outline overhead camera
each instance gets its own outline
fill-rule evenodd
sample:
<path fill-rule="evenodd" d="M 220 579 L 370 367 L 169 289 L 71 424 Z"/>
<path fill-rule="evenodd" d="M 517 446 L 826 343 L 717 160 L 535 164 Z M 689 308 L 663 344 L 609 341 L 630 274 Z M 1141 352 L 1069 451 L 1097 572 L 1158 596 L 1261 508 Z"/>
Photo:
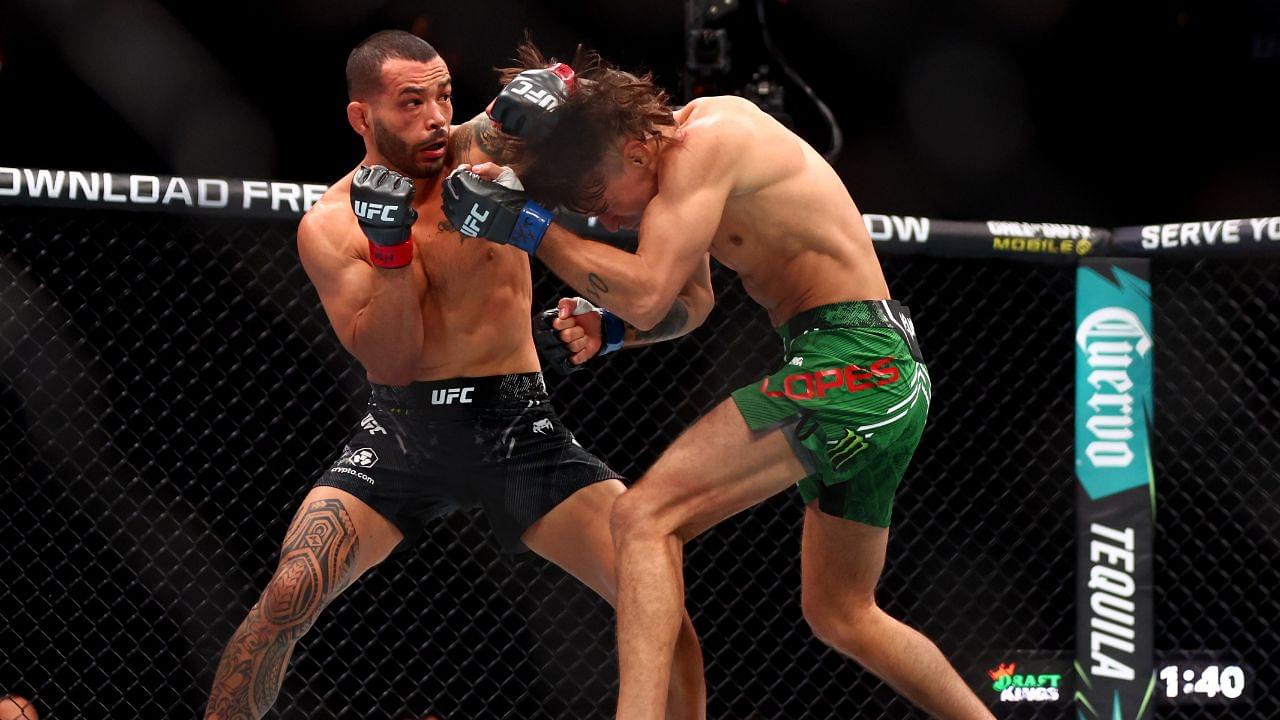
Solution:
<path fill-rule="evenodd" d="M 701 13 L 704 20 L 711 21 L 719 19 L 733 10 L 737 9 L 738 5 L 737 0 L 712 0 L 709 2 L 704 1 L 696 3 Z"/>
<path fill-rule="evenodd" d="M 770 69 L 768 65 L 761 65 L 753 75 L 751 81 L 738 92 L 740 96 L 750 100 L 767 113 L 789 128 L 794 128 L 792 117 L 784 111 L 785 101 L 785 87 L 770 78 Z"/>
<path fill-rule="evenodd" d="M 703 76 L 728 73 L 731 68 L 729 34 L 723 26 L 714 28 L 707 25 L 717 23 L 739 7 L 739 0 L 686 0 L 686 19 L 687 43 L 686 54 L 688 70 Z"/>
<path fill-rule="evenodd" d="M 698 28 L 690 31 L 686 55 L 688 69 L 702 74 L 715 73 L 727 73 L 731 67 L 729 38 L 725 29 Z"/>

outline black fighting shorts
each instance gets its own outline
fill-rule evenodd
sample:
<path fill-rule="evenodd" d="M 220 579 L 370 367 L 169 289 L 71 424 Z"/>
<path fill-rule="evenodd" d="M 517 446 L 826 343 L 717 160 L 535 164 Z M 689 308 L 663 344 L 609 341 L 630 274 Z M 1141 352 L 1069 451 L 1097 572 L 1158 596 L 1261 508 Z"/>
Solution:
<path fill-rule="evenodd" d="M 427 522 L 452 511 L 480 506 L 506 552 L 527 551 L 520 538 L 528 527 L 577 490 L 603 480 L 621 476 L 580 446 L 551 408 L 540 372 L 500 376 L 417 382 L 405 387 L 373 385 L 367 414 L 351 434 L 338 460 L 317 479 L 316 486 L 332 486 L 351 493 L 395 525 L 405 535 L 397 550 L 411 548 Z"/>

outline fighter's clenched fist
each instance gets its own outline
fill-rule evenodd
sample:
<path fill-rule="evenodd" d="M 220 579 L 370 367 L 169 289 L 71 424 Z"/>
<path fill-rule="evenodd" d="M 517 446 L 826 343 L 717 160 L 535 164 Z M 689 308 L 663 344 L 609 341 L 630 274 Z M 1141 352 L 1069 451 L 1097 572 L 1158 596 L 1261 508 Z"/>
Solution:
<path fill-rule="evenodd" d="M 574 71 L 567 64 L 555 63 L 551 67 L 526 70 L 518 74 L 511 82 L 507 84 L 487 109 L 487 113 L 503 132 L 527 140 L 540 140 L 551 132 L 555 124 L 555 110 L 566 101 L 574 85 Z"/>
<path fill-rule="evenodd" d="M 359 225 L 368 240 L 371 263 L 379 267 L 397 268 L 407 266 L 412 259 L 411 229 L 418 216 L 411 204 L 414 194 L 414 184 L 410 179 L 381 165 L 366 166 L 361 165 L 352 178 L 350 194 L 352 209 L 358 219 Z"/>
<path fill-rule="evenodd" d="M 444 213 L 461 235 L 472 237 L 482 237 L 497 243 L 513 245 L 531 255 L 536 254 L 538 246 L 554 218 L 550 211 L 527 198 L 514 174 L 507 169 L 494 180 L 487 179 L 468 166 L 460 166 L 451 173 L 445 181 L 442 202 Z M 486 163 L 491 170 L 496 167 Z"/>
<path fill-rule="evenodd" d="M 566 374 L 580 368 L 581 364 L 593 357 L 603 355 L 621 349 L 626 328 L 620 318 L 580 297 L 561 299 L 556 307 L 540 313 L 541 322 L 535 324 L 535 340 L 545 366 L 554 368 Z"/>

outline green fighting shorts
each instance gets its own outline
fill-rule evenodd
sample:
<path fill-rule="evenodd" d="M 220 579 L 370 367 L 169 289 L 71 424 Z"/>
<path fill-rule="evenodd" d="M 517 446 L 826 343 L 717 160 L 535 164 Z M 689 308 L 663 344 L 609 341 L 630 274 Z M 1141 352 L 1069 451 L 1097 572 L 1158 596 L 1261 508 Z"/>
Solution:
<path fill-rule="evenodd" d="M 802 312 L 778 329 L 784 344 L 783 367 L 760 382 L 736 390 L 731 395 L 751 430 L 782 429 L 809 475 L 797 483 L 806 504 L 816 499 L 822 512 L 878 527 L 889 527 L 894 495 L 924 430 L 932 386 L 918 346 L 908 309 L 891 300 L 852 302 L 821 306 Z"/>

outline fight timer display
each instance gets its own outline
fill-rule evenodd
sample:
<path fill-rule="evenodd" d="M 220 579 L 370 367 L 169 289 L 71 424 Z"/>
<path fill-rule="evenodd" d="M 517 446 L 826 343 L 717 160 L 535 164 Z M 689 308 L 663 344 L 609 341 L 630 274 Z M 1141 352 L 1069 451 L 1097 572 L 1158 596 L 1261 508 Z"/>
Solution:
<path fill-rule="evenodd" d="M 1206 661 L 1183 661 L 1162 665 L 1158 671 L 1157 693 L 1164 701 L 1179 704 L 1230 704 L 1248 701 L 1252 674 L 1246 666 L 1239 664 L 1225 664 Z"/>

